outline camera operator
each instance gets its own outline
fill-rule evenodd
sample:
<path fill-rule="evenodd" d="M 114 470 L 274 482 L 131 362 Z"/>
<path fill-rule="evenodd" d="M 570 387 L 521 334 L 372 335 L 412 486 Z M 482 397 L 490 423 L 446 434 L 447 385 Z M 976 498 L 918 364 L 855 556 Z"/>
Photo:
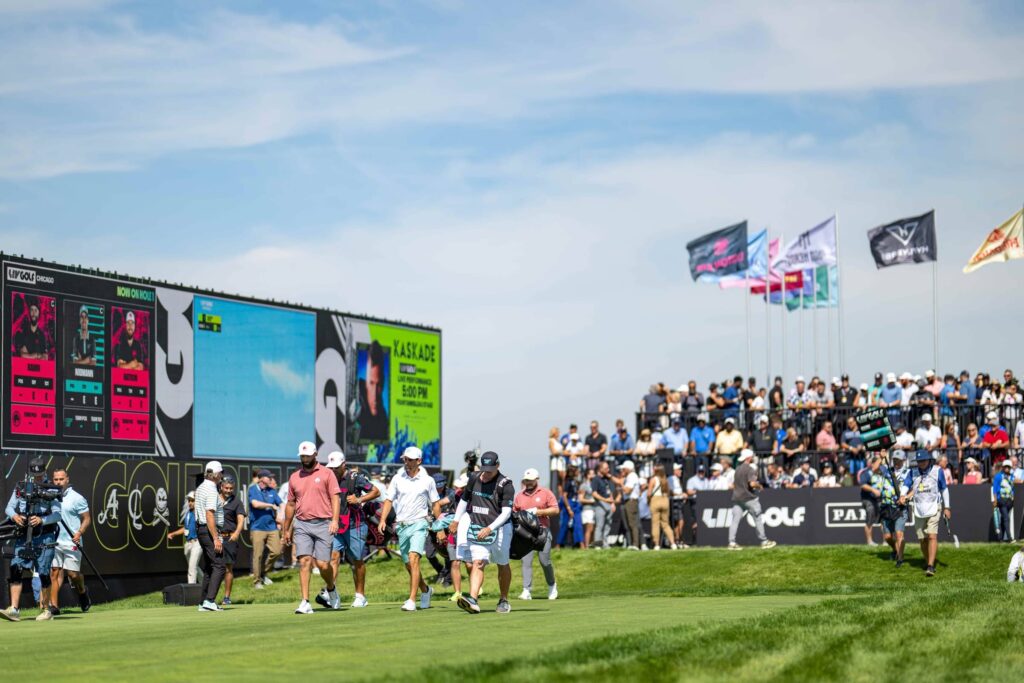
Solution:
<path fill-rule="evenodd" d="M 85 498 L 71 487 L 68 472 L 64 469 L 58 468 L 53 471 L 53 484 L 63 490 L 61 505 L 61 516 L 64 523 L 59 530 L 51 572 L 50 609 L 54 617 L 59 615 L 59 593 L 66 575 L 70 582 L 77 592 L 79 604 L 83 612 L 87 612 L 91 605 L 81 568 L 82 559 L 81 540 L 91 523 L 91 516 L 88 503 Z"/>
<path fill-rule="evenodd" d="M 45 464 L 43 458 L 34 458 L 29 463 L 29 478 L 17 485 L 5 509 L 5 515 L 25 532 L 16 541 L 9 569 L 9 583 L 11 606 L 0 613 L 0 617 L 9 621 L 20 621 L 20 612 L 18 608 L 24 584 L 31 584 L 33 570 L 39 574 L 41 586 L 40 603 L 47 606 L 35 619 L 41 621 L 52 619 L 52 614 L 48 608 L 49 602 L 48 592 L 51 585 L 50 570 L 53 560 L 59 522 L 61 518 L 60 490 L 49 485 L 45 478 Z M 32 535 L 30 548 L 25 546 L 30 526 Z"/>
<path fill-rule="evenodd" d="M 460 474 L 465 473 L 467 476 L 479 470 L 479 466 L 480 450 L 478 449 L 467 451 L 464 455 L 464 461 L 467 465 Z"/>

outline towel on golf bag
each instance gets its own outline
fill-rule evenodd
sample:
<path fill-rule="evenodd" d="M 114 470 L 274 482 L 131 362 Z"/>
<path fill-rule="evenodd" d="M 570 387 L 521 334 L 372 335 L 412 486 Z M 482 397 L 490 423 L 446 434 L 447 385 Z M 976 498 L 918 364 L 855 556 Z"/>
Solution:
<path fill-rule="evenodd" d="M 512 513 L 513 534 L 509 554 L 510 559 L 521 559 L 530 552 L 543 550 L 549 538 L 549 529 L 541 525 L 535 514 L 527 511 L 518 511 Z"/>

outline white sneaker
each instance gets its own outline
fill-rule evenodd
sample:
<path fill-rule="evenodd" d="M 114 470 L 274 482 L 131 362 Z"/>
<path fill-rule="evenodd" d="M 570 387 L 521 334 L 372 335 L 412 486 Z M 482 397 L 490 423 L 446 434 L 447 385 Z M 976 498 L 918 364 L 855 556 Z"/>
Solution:
<path fill-rule="evenodd" d="M 402 611 L 411 612 L 416 612 L 416 605 L 414 601 L 410 599 L 405 601 L 401 608 Z"/>
<path fill-rule="evenodd" d="M 328 602 L 330 609 L 335 610 L 341 610 L 341 604 L 340 597 L 336 590 L 334 591 L 328 591 Z"/>
<path fill-rule="evenodd" d="M 761 547 L 764 549 L 769 549 L 774 547 L 778 544 L 774 541 L 770 540 L 767 540 L 761 543 Z"/>
<path fill-rule="evenodd" d="M 364 595 L 356 593 L 354 599 L 351 605 L 352 608 L 362 608 L 367 606 L 368 602 Z"/>
<path fill-rule="evenodd" d="M 532 596 L 530 591 L 524 589 L 517 599 L 527 601 L 532 600 Z"/>
<path fill-rule="evenodd" d="M 674 543 L 670 545 L 670 549 L 673 550 L 677 550 L 678 548 L 677 544 Z"/>
<path fill-rule="evenodd" d="M 262 585 L 266 586 L 271 585 L 274 583 L 269 577 L 265 576 L 263 577 L 262 578 Z"/>
<path fill-rule="evenodd" d="M 295 612 L 297 614 L 313 614 L 314 611 L 310 604 L 307 600 L 302 600 Z"/>
<path fill-rule="evenodd" d="M 654 552 L 655 551 L 659 551 L 662 549 L 660 545 L 653 547 Z"/>
<path fill-rule="evenodd" d="M 737 543 L 733 542 L 728 544 L 727 548 L 730 550 L 739 550 L 742 548 Z"/>
<path fill-rule="evenodd" d="M 558 597 L 557 583 L 549 587 L 548 598 L 550 600 L 556 600 Z"/>
<path fill-rule="evenodd" d="M 421 593 L 420 598 L 420 609 L 429 609 L 432 596 L 434 591 L 432 587 L 428 586 L 428 589 L 426 593 Z"/>
<path fill-rule="evenodd" d="M 202 604 L 199 606 L 198 611 L 209 611 L 214 612 L 219 611 L 223 611 L 214 601 L 204 600 Z"/>

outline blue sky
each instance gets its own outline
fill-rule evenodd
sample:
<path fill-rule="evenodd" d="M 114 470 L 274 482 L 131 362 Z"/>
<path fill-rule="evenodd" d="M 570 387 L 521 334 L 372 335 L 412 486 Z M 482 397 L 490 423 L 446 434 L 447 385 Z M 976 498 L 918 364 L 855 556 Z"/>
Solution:
<path fill-rule="evenodd" d="M 876 272 L 866 247 L 868 228 L 936 208 L 939 237 L 941 367 L 1018 366 L 1021 325 L 1012 314 L 990 329 L 992 300 L 1024 284 L 1024 262 L 988 267 L 966 277 L 959 270 L 986 233 L 1024 204 L 1024 60 L 1019 58 L 1024 9 L 1015 2 L 576 3 L 364 2 L 118 2 L 114 0 L 0 1 L 0 241 L 8 251 L 249 294 L 438 325 L 444 329 L 444 440 L 448 456 L 481 441 L 523 466 L 537 463 L 547 426 L 627 416 L 649 381 L 711 380 L 746 369 L 743 295 L 696 286 L 686 274 L 684 243 L 702 233 L 743 219 L 791 237 L 839 210 L 846 298 L 847 367 L 857 378 L 878 369 L 921 373 L 931 365 L 931 271 L 927 265 Z M 797 318 L 789 318 L 787 374 L 797 374 Z M 755 338 L 755 373 L 765 373 L 764 333 Z M 783 366 L 776 316 L 774 371 Z"/>
<path fill-rule="evenodd" d="M 313 430 L 315 339 L 315 318 L 313 314 L 206 297 L 195 297 L 194 324 L 203 313 L 221 317 L 221 332 L 195 329 L 195 375 L 194 446 L 196 454 L 209 457 L 239 457 L 251 459 L 278 459 L 294 461 L 298 439 L 308 438 Z"/>

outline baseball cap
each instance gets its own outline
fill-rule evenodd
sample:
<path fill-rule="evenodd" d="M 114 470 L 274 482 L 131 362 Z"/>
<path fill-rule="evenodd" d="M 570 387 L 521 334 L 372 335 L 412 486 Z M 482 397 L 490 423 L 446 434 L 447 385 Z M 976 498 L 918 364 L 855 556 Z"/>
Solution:
<path fill-rule="evenodd" d="M 754 457 L 754 453 L 751 449 L 745 448 L 741 450 L 738 460 L 739 462 L 743 462 L 746 460 Z"/>
<path fill-rule="evenodd" d="M 935 375 L 935 371 L 930 369 L 926 371 L 925 376 L 926 377 L 934 377 Z"/>
<path fill-rule="evenodd" d="M 921 462 L 933 460 L 932 454 L 928 451 L 924 449 L 919 449 L 916 453 L 915 458 L 915 462 Z"/>
<path fill-rule="evenodd" d="M 755 422 L 760 423 L 767 423 L 769 420 L 768 416 L 763 413 L 761 413 L 756 417 Z"/>
<path fill-rule="evenodd" d="M 195 491 L 189 491 L 186 496 L 187 500 L 194 500 L 195 498 Z"/>
<path fill-rule="evenodd" d="M 46 467 L 44 459 L 41 457 L 37 457 L 30 460 L 28 466 L 29 471 L 33 473 L 37 474 L 45 472 L 45 467 Z"/>
<path fill-rule="evenodd" d="M 80 315 L 84 314 L 88 315 L 88 309 L 86 305 L 82 305 L 80 308 Z"/>
<path fill-rule="evenodd" d="M 333 451 L 328 456 L 326 467 L 332 469 L 345 465 L 346 461 L 344 454 L 340 451 Z"/>
<path fill-rule="evenodd" d="M 578 441 L 580 437 L 578 433 L 572 433 L 570 436 L 570 440 L 577 441 Z"/>
<path fill-rule="evenodd" d="M 257 476 L 261 478 L 264 477 L 271 477 L 274 475 L 273 474 L 270 470 L 266 469 L 261 469 L 257 472 Z"/>
<path fill-rule="evenodd" d="M 671 421 L 672 425 L 680 425 L 682 424 L 681 420 L 678 416 L 674 416 Z"/>
<path fill-rule="evenodd" d="M 880 380 L 883 378 L 883 374 L 880 372 L 876 372 L 874 376 L 876 380 Z"/>
<path fill-rule="evenodd" d="M 453 483 L 453 488 L 465 488 L 468 483 L 468 475 L 464 473 L 457 477 Z"/>
<path fill-rule="evenodd" d="M 401 458 L 405 460 L 422 460 L 422 451 L 417 447 L 413 446 L 409 446 L 402 452 Z"/>
<path fill-rule="evenodd" d="M 735 419 L 732 417 L 728 417 L 724 420 L 725 424 L 731 424 L 735 425 Z"/>
<path fill-rule="evenodd" d="M 834 385 L 839 385 L 841 380 L 837 377 L 833 377 L 831 380 L 831 384 Z"/>
<path fill-rule="evenodd" d="M 128 311 L 125 316 L 125 322 L 135 322 L 136 318 L 134 312 L 130 311 Z"/>
<path fill-rule="evenodd" d="M 707 467 L 703 465 L 699 465 L 697 468 L 697 471 L 700 472 L 705 472 L 707 471 Z"/>
<path fill-rule="evenodd" d="M 841 379 L 844 380 L 849 380 L 849 375 L 848 373 L 844 373 L 841 375 Z"/>
<path fill-rule="evenodd" d="M 869 389 L 869 385 L 866 383 L 862 383 L 860 386 L 860 390 L 862 391 L 866 391 Z"/>
<path fill-rule="evenodd" d="M 913 376 L 908 372 L 903 372 L 899 377 L 900 380 L 912 380 Z"/>
<path fill-rule="evenodd" d="M 635 466 L 633 460 L 625 460 L 619 467 L 619 469 L 624 469 L 635 470 Z"/>
<path fill-rule="evenodd" d="M 499 460 L 498 454 L 492 451 L 488 451 L 483 453 L 480 459 L 480 470 L 484 472 L 495 472 L 498 470 Z"/>
<path fill-rule="evenodd" d="M 721 472 L 723 469 L 722 465 L 718 463 L 714 463 L 710 468 L 712 472 Z"/>
<path fill-rule="evenodd" d="M 994 412 L 989 412 L 986 416 L 986 422 L 992 423 L 994 422 L 998 422 L 998 414 Z"/>
<path fill-rule="evenodd" d="M 211 461 L 206 464 L 205 472 L 210 473 L 219 474 L 223 472 L 223 468 L 222 464 L 218 461 Z"/>
<path fill-rule="evenodd" d="M 704 412 L 703 412 L 698 415 L 697 420 L 698 422 L 701 421 L 707 422 L 709 418 L 708 413 Z"/>
<path fill-rule="evenodd" d="M 892 452 L 892 459 L 895 460 L 906 461 L 906 456 L 905 452 L 901 449 L 897 449 Z"/>
<path fill-rule="evenodd" d="M 535 481 L 539 479 L 539 473 L 537 469 L 533 468 L 528 468 L 524 473 L 522 479 L 526 481 Z"/>
<path fill-rule="evenodd" d="M 795 382 L 799 383 L 803 383 L 806 381 L 805 380 L 804 376 L 800 375 L 796 377 Z"/>
<path fill-rule="evenodd" d="M 886 375 L 886 381 L 892 383 L 892 382 L 896 382 L 897 378 L 895 373 L 891 372 Z"/>
<path fill-rule="evenodd" d="M 926 421 L 928 422 L 932 421 L 932 415 L 929 413 L 924 413 L 922 416 L 922 421 Z"/>
<path fill-rule="evenodd" d="M 432 477 L 434 482 L 437 487 L 445 486 L 447 482 L 447 478 L 444 474 L 440 473 L 435 473 Z"/>
<path fill-rule="evenodd" d="M 317 455 L 317 449 L 314 443 L 310 441 L 304 441 L 299 444 L 298 449 L 298 456 L 300 457 L 306 455 Z"/>
<path fill-rule="evenodd" d="M 1012 468 L 1012 464 L 1011 462 L 1008 458 L 1004 460 L 1003 460 L 1001 464 L 1001 467 L 1005 467 Z"/>

